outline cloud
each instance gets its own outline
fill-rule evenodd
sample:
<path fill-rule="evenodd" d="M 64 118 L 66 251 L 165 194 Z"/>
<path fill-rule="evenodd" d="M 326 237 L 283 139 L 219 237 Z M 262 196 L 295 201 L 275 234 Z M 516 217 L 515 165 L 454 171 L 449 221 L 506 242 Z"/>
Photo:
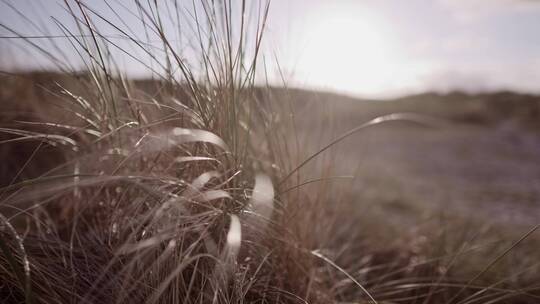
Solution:
<path fill-rule="evenodd" d="M 466 9 L 481 9 L 495 11 L 503 9 L 505 10 L 512 9 L 521 9 L 526 8 L 537 7 L 540 5 L 540 1 L 534 0 L 439 0 L 438 2 L 442 5 L 448 8 L 461 10 Z"/>
<path fill-rule="evenodd" d="M 442 7 L 450 11 L 453 17 L 462 22 L 469 22 L 487 17 L 492 17 L 501 14 L 506 14 L 533 10 L 540 11 L 540 0 L 438 0 L 438 4 Z"/>

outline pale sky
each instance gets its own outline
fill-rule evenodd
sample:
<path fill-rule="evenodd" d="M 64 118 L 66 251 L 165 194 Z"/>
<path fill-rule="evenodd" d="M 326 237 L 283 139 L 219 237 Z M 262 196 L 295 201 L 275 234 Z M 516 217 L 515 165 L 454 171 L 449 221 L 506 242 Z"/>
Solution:
<path fill-rule="evenodd" d="M 270 11 L 266 53 L 270 59 L 275 54 L 285 75 L 288 85 L 338 91 L 365 97 L 388 97 L 434 90 L 438 91 L 461 90 L 476 92 L 504 89 L 536 93 L 540 93 L 540 2 L 532 0 L 369 0 L 272 0 Z M 49 27 L 52 34 L 61 33 L 50 16 L 57 16 L 58 21 L 69 23 L 57 0 L 5 0 L 19 8 L 24 14 L 42 22 L 38 27 Z M 13 65 L 47 66 L 43 59 L 20 51 L 7 50 L 6 44 L 2 42 L 0 51 L 6 53 L 0 61 L 5 66 Z M 2 24 L 15 28 L 22 34 L 33 35 L 37 30 L 22 20 L 4 3 L 0 2 L 0 19 Z M 141 67 L 129 62 L 126 68 L 131 74 L 141 73 Z M 85 1 L 99 9 L 107 10 L 102 0 Z M 271 81 L 279 84 L 278 73 L 274 70 Z M 0 35 L 10 35 L 5 29 L 0 28 Z M 69 44 L 61 49 L 69 54 Z M 125 22 L 130 23 L 130 17 L 125 15 Z M 15 56 L 17 60 L 5 59 Z"/>

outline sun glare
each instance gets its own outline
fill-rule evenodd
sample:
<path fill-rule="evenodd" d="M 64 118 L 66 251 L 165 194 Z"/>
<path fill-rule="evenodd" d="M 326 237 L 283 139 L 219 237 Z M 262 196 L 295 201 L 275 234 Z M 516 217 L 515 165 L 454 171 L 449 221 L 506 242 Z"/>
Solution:
<path fill-rule="evenodd" d="M 298 63 L 298 69 L 302 76 L 308 78 L 310 83 L 320 87 L 349 92 L 359 92 L 363 94 L 373 95 L 380 94 L 383 89 L 388 87 L 393 77 L 397 77 L 397 72 L 393 64 L 395 48 L 385 33 L 383 25 L 368 17 L 361 17 L 358 13 L 336 12 L 329 13 L 321 12 L 318 18 L 313 18 L 313 24 L 308 25 L 309 34 L 307 40 L 307 44 Z"/>

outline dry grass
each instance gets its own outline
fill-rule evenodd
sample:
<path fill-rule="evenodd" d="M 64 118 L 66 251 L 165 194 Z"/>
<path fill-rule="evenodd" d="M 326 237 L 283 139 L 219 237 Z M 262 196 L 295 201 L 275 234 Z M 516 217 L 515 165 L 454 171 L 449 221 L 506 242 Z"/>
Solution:
<path fill-rule="evenodd" d="M 133 14 L 151 38 L 159 40 L 160 48 L 150 47 L 118 20 L 107 19 L 83 1 L 65 1 L 65 7 L 74 17 L 76 28 L 58 25 L 85 63 L 84 73 L 63 64 L 59 54 L 46 54 L 63 73 L 24 73 L 3 75 L 1 88 L 2 116 L 0 130 L 2 161 L 0 200 L 0 299 L 7 303 L 475 303 L 536 303 L 540 297 L 534 275 L 518 280 L 518 272 L 535 270 L 536 262 L 507 270 L 496 267 L 521 241 L 505 244 L 500 252 L 485 238 L 476 243 L 483 231 L 425 227 L 392 243 L 382 239 L 393 233 L 364 217 L 359 225 L 353 198 L 347 195 L 345 176 L 333 176 L 333 161 L 323 154 L 343 139 L 368 127 L 393 120 L 403 119 L 432 124 L 423 117 L 396 114 L 377 118 L 347 132 L 311 154 L 301 145 L 290 100 L 276 97 L 274 89 L 254 86 L 268 10 L 267 4 L 231 1 L 200 1 L 186 9 L 174 0 L 166 4 L 135 2 Z M 148 59 L 140 59 L 156 78 L 150 81 L 134 81 L 118 72 L 111 48 L 130 54 L 97 30 L 95 23 L 106 23 Z M 180 51 L 164 23 L 187 20 L 193 37 L 191 58 Z M 488 252 L 497 252 L 496 258 L 486 261 L 472 259 Z M 38 49 L 32 40 L 22 36 L 18 39 Z M 483 261 L 481 267 L 468 269 L 474 261 Z"/>

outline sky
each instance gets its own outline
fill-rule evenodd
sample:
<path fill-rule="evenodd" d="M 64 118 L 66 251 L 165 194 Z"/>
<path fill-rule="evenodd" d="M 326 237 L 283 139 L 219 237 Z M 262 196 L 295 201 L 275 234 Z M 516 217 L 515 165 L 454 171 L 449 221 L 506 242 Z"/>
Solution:
<path fill-rule="evenodd" d="M 540 93 L 540 0 L 380 0 L 271 0 L 265 52 L 278 59 L 281 74 L 277 70 L 277 65 L 270 63 L 270 80 L 278 85 L 283 78 L 291 86 L 337 91 L 357 96 L 375 98 L 392 97 L 428 91 L 446 92 L 456 90 L 475 92 L 506 90 Z M 56 0 L 41 0 L 37 6 L 35 0 L 4 0 L 0 5 L 0 22 L 24 34 L 31 35 L 39 28 L 49 27 L 52 34 L 60 32 L 52 16 L 62 23 L 69 24 L 69 18 Z M 0 62 L 3 66 L 47 66 L 43 58 L 24 51 L 22 47 L 13 49 L 0 39 L 0 52 L 5 52 Z M 40 23 L 33 27 L 8 7 L 10 2 L 25 15 Z M 124 66 L 132 74 L 140 73 L 141 68 L 130 62 Z M 105 11 L 106 5 L 100 0 L 86 2 Z M 0 27 L 0 35 L 6 36 L 11 33 Z M 69 54 L 69 44 L 60 48 Z M 124 16 L 126 24 L 130 22 L 130 16 Z"/>

